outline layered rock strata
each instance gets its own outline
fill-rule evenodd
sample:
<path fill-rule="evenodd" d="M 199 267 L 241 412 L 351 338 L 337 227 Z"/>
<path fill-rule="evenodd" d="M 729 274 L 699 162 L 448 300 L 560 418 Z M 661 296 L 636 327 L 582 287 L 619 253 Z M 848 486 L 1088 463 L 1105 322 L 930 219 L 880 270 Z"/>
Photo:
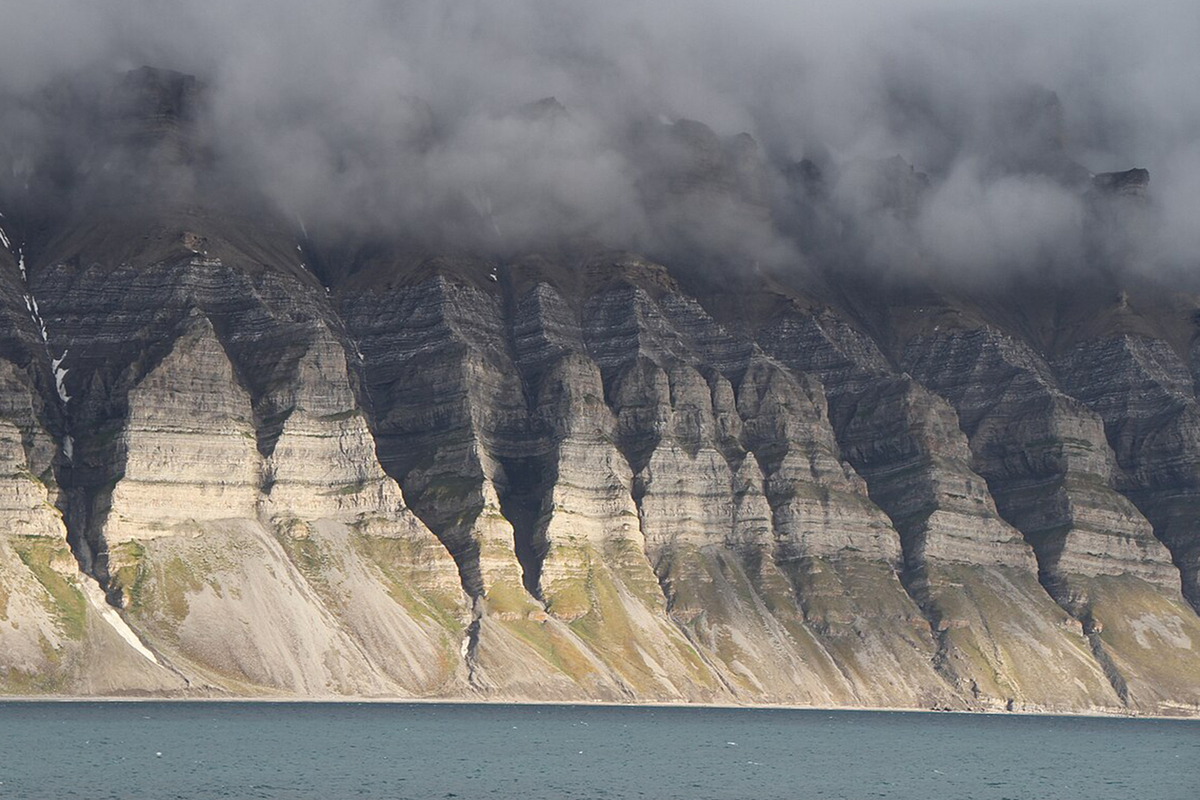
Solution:
<path fill-rule="evenodd" d="M 1181 576 L 1182 591 L 1194 607 L 1200 607 L 1200 538 L 1195 535 L 1196 512 L 1200 507 L 1200 415 L 1187 366 L 1164 340 L 1129 334 L 1078 344 L 1054 362 L 1063 385 L 1103 418 L 1107 436 L 1122 471 L 1118 485 L 1153 525 L 1155 534 L 1169 549 Z"/>
<path fill-rule="evenodd" d="M 667 246 L 670 265 L 573 241 L 521 253 L 503 237 L 490 197 L 445 213 L 482 224 L 488 258 L 392 231 L 309 230 L 230 176 L 199 126 L 207 90 L 188 76 L 145 68 L 92 97 L 65 87 L 23 109 L 66 132 L 0 186 L 0 632 L 0 692 L 12 694 L 335 697 L 721 702 L 1192 714 L 1200 712 L 1200 409 L 1200 301 L 1171 287 L 1117 284 L 1146 232 L 1147 172 L 1087 175 L 1053 135 L 1028 137 L 988 168 L 1038 173 L 1082 194 L 1089 274 L 1075 284 L 978 288 L 889 278 L 895 264 L 925 268 L 912 227 L 933 180 L 899 159 L 838 165 L 804 160 L 777 174 L 750 136 L 723 137 L 696 121 L 636 124 L 623 141 L 651 246 Z M 747 253 L 791 254 L 783 235 L 814 263 L 770 275 L 742 262 Z M 1062 133 L 1057 99 L 1035 96 L 1035 129 Z M 570 120 L 552 98 L 520 110 L 521 119 Z M 440 134 L 426 112 L 416 138 L 431 148 Z"/>
<path fill-rule="evenodd" d="M 3 299 L 0 335 L 0 516 L 5 522 L 0 534 L 0 686 L 4 692 L 86 694 L 181 691 L 187 684 L 156 661 L 108 603 L 95 577 L 82 571 L 68 543 L 68 532 L 56 503 L 61 497 L 54 468 L 62 435 L 54 436 L 46 427 L 61 425 L 56 396 L 45 397 L 55 384 L 39 314 L 27 284 L 23 247 L 5 233 L 0 251 L 0 295 Z"/>
<path fill-rule="evenodd" d="M 465 621 L 458 578 L 448 554 L 406 507 L 398 487 L 381 470 L 354 385 L 356 355 L 341 336 L 320 288 L 294 255 L 279 257 L 285 245 L 267 238 L 278 267 L 262 272 L 262 251 L 246 250 L 237 230 L 201 221 L 205 234 L 186 229 L 165 238 L 157 230 L 123 262 L 91 261 L 88 252 L 107 252 L 92 230 L 64 238 L 61 256 L 33 285 L 58 363 L 67 442 L 58 464 L 79 563 L 103 583 L 110 599 L 157 658 L 197 692 L 290 692 L 310 695 L 428 693 L 466 682 L 459 652 Z"/>
<path fill-rule="evenodd" d="M 888 513 L 900 535 L 904 548 L 903 582 L 928 619 L 939 646 L 935 662 L 947 679 L 979 701 L 1009 707 L 1036 705 L 1053 695 L 1055 703 L 1084 707 L 1100 698 L 1114 701 L 1103 674 L 1089 654 L 1082 629 L 1056 606 L 1037 583 L 1037 567 L 1032 550 L 1018 531 L 1000 518 L 985 480 L 971 468 L 972 456 L 954 409 L 940 397 L 893 369 L 874 341 L 827 309 L 813 313 L 795 309 L 758 334 L 765 346 L 786 362 L 820 376 L 826 388 L 832 421 L 849 460 L 866 479 L 871 498 Z M 1045 659 L 1043 647 L 1055 654 Z"/>
<path fill-rule="evenodd" d="M 1185 676 L 1194 668 L 1192 644 L 1200 634 L 1196 616 L 1179 595 L 1180 577 L 1166 548 L 1154 536 L 1152 526 L 1131 502 L 1115 489 L 1122 478 L 1101 417 L 1059 386 L 1048 364 L 1028 345 L 989 327 L 916 336 L 905 347 L 905 361 L 914 375 L 954 403 L 970 442 L 976 468 L 987 480 L 1000 514 L 1025 535 L 1038 557 L 1040 582 L 1064 609 L 1081 622 L 1095 656 L 1122 702 L 1133 704 L 1194 703 L 1198 697 Z"/>
<path fill-rule="evenodd" d="M 1181 355 L 1194 352 L 1190 322 L 1160 336 L 1152 324 L 1083 324 L 1050 344 L 950 302 L 874 317 L 863 304 L 814 299 L 761 278 L 739 279 L 741 296 L 721 296 L 644 257 L 608 252 L 496 260 L 373 249 L 368 255 L 316 253 L 278 221 L 185 208 L 132 207 L 102 218 L 48 222 L 34 253 L 8 237 L 0 261 L 0 508 L 9 525 L 0 536 L 0 681 L 7 692 L 772 702 L 979 709 L 1186 712 L 1200 704 L 1200 619 L 1183 599 L 1195 595 L 1195 382 Z"/>
<path fill-rule="evenodd" d="M 926 707 L 1181 711 L 1195 704 L 1192 646 L 1200 622 L 1178 593 L 1188 574 L 1188 426 L 1195 403 L 1185 366 L 1156 340 L 1100 340 L 1065 349 L 1051 365 L 1026 344 L 993 328 L 961 326 L 902 337 L 898 360 L 847 311 L 794 297 L 753 321 L 681 286 L 665 267 L 625 253 L 596 254 L 569 268 L 547 256 L 500 263 L 457 257 L 379 259 L 327 274 L 328 290 L 291 240 L 218 217 L 187 215 L 137 226 L 69 228 L 12 278 L 3 392 L 7 460 L 6 601 L 8 690 L 785 702 Z"/>

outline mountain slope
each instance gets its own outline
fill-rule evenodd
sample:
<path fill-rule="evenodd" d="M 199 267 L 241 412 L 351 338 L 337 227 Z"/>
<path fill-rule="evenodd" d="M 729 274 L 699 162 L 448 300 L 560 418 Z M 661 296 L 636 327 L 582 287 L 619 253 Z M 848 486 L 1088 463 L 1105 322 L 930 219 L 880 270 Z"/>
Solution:
<path fill-rule="evenodd" d="M 926 708 L 1189 713 L 1200 711 L 1196 360 L 1200 299 L 1100 273 L 1027 296 L 933 282 L 913 288 L 820 271 L 782 275 L 580 244 L 489 255 L 386 239 L 322 241 L 248 196 L 173 180 L 199 153 L 186 128 L 156 106 L 151 126 L 134 125 L 130 147 L 152 150 L 140 178 L 151 194 L 49 212 L 32 201 L 4 209 L 0 270 L 0 578 L 0 692 L 322 697 L 350 696 L 785 703 Z M 645 189 L 669 218 L 726 207 L 766 225 L 760 157 L 749 137 L 723 143 L 696 122 L 666 131 L 674 157 Z M 905 182 L 896 202 L 910 202 L 924 182 L 901 162 L 887 162 L 885 174 Z"/>

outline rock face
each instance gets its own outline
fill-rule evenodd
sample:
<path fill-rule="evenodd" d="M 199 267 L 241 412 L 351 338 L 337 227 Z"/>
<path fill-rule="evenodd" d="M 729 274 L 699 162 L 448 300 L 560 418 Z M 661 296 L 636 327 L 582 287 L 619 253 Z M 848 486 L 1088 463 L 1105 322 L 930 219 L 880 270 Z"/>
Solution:
<path fill-rule="evenodd" d="M 143 644 L 183 687 L 202 692 L 245 692 L 249 686 L 308 695 L 428 693 L 464 683 L 466 672 L 458 656 L 464 611 L 454 563 L 404 503 L 399 487 L 383 473 L 357 392 L 357 357 L 318 285 L 301 274 L 293 247 L 279 269 L 263 271 L 235 229 L 191 219 L 183 229 L 152 233 L 117 263 L 105 259 L 109 233 L 85 229 L 61 239 L 61 257 L 28 285 L 47 337 L 42 358 L 56 370 L 54 404 L 62 430 L 56 470 L 62 485 L 59 498 L 81 567 L 99 580 Z"/>
<path fill-rule="evenodd" d="M 1128 334 L 1080 343 L 1054 362 L 1064 384 L 1103 419 L 1106 433 L 1121 470 L 1119 487 L 1153 524 L 1156 535 L 1168 547 L 1181 574 L 1183 592 L 1193 605 L 1200 603 L 1199 553 L 1189 520 L 1196 503 L 1197 467 L 1200 463 L 1200 414 L 1187 367 L 1164 341 Z"/>
<path fill-rule="evenodd" d="M 9 694 L 328 697 L 347 696 L 775 703 L 974 709 L 1194 713 L 1200 710 L 1200 423 L 1197 298 L 1100 289 L 1058 295 L 1049 306 L 926 288 L 909 294 L 828 277 L 793 286 L 754 272 L 714 274 L 587 246 L 493 258 L 409 250 L 391 242 L 322 247 L 244 198 L 224 206 L 199 192 L 186 204 L 167 197 L 25 220 L 14 208 L 0 225 L 0 687 Z M 666 220 L 725 209 L 741 231 L 769 221 L 763 158 L 749 137 L 726 140 L 686 120 L 646 131 L 641 154 L 655 164 L 642 188 Z M 148 75 L 133 100 L 152 109 L 123 135 L 169 167 L 197 157 L 179 110 L 201 89 Z M 900 160 L 864 166 L 882 220 L 910 216 L 928 181 Z M 1138 172 L 1096 178 L 1097 203 L 1141 201 L 1146 177 Z M 796 180 L 820 182 L 811 163 Z"/>
<path fill-rule="evenodd" d="M 1124 483 L 1102 419 L 1080 399 L 1065 392 L 1048 364 L 1028 345 L 989 327 L 915 336 L 905 347 L 905 359 L 912 373 L 952 401 L 958 411 L 980 473 L 986 477 L 1000 514 L 1025 535 L 1037 555 L 1041 582 L 1057 603 L 1082 625 L 1094 653 L 1118 695 L 1127 703 L 1163 702 L 1162 687 L 1187 685 L 1179 658 L 1190 662 L 1194 638 L 1200 631 L 1179 594 L 1180 574 L 1148 521 L 1117 488 Z M 1158 640 L 1147 639 L 1147 630 L 1157 631 Z"/>
<path fill-rule="evenodd" d="M 788 313 L 760 334 L 766 345 L 790 363 L 822 376 L 827 388 L 831 414 L 847 455 L 867 481 L 871 496 L 891 517 L 904 547 L 901 579 L 928 619 L 939 646 L 934 661 L 944 678 L 976 699 L 1005 697 L 1005 705 L 1038 703 L 1053 695 L 1055 703 L 1083 704 L 1108 694 L 1102 672 L 1087 654 L 1078 630 L 1038 585 L 1034 553 L 1019 532 L 1000 518 L 986 481 L 971 468 L 972 455 L 955 410 L 946 401 L 890 367 L 884 355 L 869 338 L 829 313 L 809 314 Z"/>
<path fill-rule="evenodd" d="M 903 325 L 872 335 L 853 311 L 762 286 L 744 297 L 755 313 L 681 284 L 666 267 L 626 253 L 599 253 L 570 265 L 542 256 L 495 262 L 459 257 L 380 256 L 352 263 L 327 291 L 285 235 L 212 216 L 187 216 L 138 224 L 137 245 L 109 254 L 135 234 L 90 227 L 65 230 L 21 276 L 10 260 L 9 347 L 3 364 L 5 483 L 5 688 L 18 691 L 465 697 L 776 702 L 966 708 L 1179 711 L 1197 706 L 1200 620 L 1183 599 L 1195 596 L 1194 483 L 1196 401 L 1190 371 L 1168 342 L 1148 336 L 1084 337 L 1049 354 L 977 317 L 943 309 L 937 326 Z"/>

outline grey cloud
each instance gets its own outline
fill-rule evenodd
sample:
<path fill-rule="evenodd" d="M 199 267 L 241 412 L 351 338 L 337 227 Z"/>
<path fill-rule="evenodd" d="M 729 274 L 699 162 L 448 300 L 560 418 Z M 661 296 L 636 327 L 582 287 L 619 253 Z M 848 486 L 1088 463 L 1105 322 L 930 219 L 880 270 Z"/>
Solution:
<path fill-rule="evenodd" d="M 1008 175 L 988 180 L 977 162 L 964 160 L 957 163 L 951 173 L 935 190 L 920 214 L 918 227 L 921 243 L 936 262 L 975 273 L 997 270 L 1033 272 L 1054 265 L 1075 264 L 1081 256 L 1085 209 L 1079 194 L 1044 176 Z"/>
<path fill-rule="evenodd" d="M 870 264 L 902 270 L 944 270 L 976 277 L 1052 263 L 1073 269 L 1086 257 L 1087 173 L 1149 167 L 1155 221 L 1136 259 L 1140 268 L 1195 271 L 1200 252 L 1194 221 L 1200 208 L 1200 52 L 1200 3 L 1172 0 L 1136 6 L 1127 2 L 920 0 L 828 3 L 714 0 L 584 3 L 532 0 L 388 1 L 281 0 L 184 2 L 169 0 L 7 2 L 0 14 L 0 90 L 10 110 L 0 120 L 0 157 L 26 165 L 29 152 L 55 140 L 83 149 L 79 133 L 51 136 L 25 100 L 59 79 L 81 84 L 147 63 L 195 74 L 205 83 L 204 140 L 230 172 L 309 225 L 406 235 L 423 230 L 481 246 L 534 247 L 545 236 L 588 236 L 616 245 L 667 247 L 679 236 L 734 262 L 766 260 L 786 267 L 852 232 L 854 253 Z M 765 224 L 757 204 L 740 189 L 717 198 L 706 188 L 654 203 L 637 137 L 647 126 L 680 119 L 701 120 L 724 142 L 745 130 L 761 145 L 774 221 Z M 802 157 L 817 161 L 829 186 L 825 208 L 809 215 L 837 227 L 828 240 L 796 242 L 795 203 L 783 175 Z M 929 178 L 926 191 L 899 212 L 878 207 L 879 188 L 862 170 L 898 155 Z M 567 111 L 549 117 L 520 111 L 543 97 L 556 97 Z"/>

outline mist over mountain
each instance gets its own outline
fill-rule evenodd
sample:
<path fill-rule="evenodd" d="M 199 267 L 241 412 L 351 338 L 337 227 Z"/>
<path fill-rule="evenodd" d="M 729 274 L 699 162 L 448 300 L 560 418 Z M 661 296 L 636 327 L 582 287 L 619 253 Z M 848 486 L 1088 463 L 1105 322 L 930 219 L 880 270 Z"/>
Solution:
<path fill-rule="evenodd" d="M 1193 39 L 1200 30 L 1200 10 L 1184 1 L 1131 9 L 1124 3 L 850 2 L 831 9 L 781 2 L 700 2 L 573 4 L 546 2 L 362 2 L 352 8 L 321 1 L 193 4 L 122 0 L 100 6 L 54 0 L 9 8 L 0 42 L 4 193 L 40 192 L 55 209 L 105 187 L 125 199 L 147 181 L 144 158 L 119 136 L 96 136 L 99 116 L 112 112 L 125 72 L 147 64 L 196 76 L 180 95 L 160 102 L 195 117 L 171 167 L 178 185 L 265 196 L 279 213 L 312 230 L 433 241 L 480 251 L 515 252 L 577 238 L 656 253 L 706 254 L 733 267 L 756 263 L 787 271 L 806 261 L 864 264 L 893 275 L 944 273 L 968 279 L 1079 269 L 1089 258 L 1088 240 L 1112 232 L 1088 228 L 1090 175 L 1139 167 L 1150 171 L 1146 216 L 1120 260 L 1122 268 L 1180 280 L 1196 273 L 1200 100 L 1189 88 L 1200 75 Z M 819 201 L 792 181 L 803 161 L 820 179 Z M 923 177 L 907 190 L 886 184 L 899 180 L 895 156 Z M 693 173 L 683 182 L 662 176 L 673 169 Z"/>

